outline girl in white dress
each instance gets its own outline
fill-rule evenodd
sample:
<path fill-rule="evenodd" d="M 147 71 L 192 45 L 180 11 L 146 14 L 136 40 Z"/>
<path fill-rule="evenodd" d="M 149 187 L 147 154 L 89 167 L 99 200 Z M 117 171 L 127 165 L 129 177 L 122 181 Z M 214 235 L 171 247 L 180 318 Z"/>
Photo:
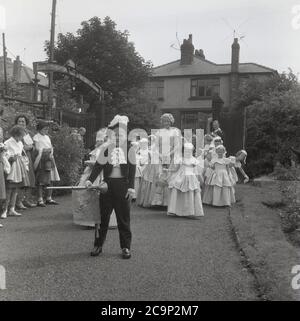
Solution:
<path fill-rule="evenodd" d="M 158 155 L 158 151 L 156 145 L 157 136 L 151 135 L 150 134 L 149 139 L 151 139 L 151 146 L 148 150 L 144 155 L 144 163 L 142 171 L 142 175 L 141 180 L 137 194 L 137 204 L 142 207 L 152 207 L 152 202 L 156 193 L 157 188 L 156 184 L 159 173 Z"/>
<path fill-rule="evenodd" d="M 15 210 L 16 201 L 19 189 L 23 187 L 27 187 L 30 186 L 30 181 L 28 175 L 28 160 L 25 153 L 24 148 L 22 141 L 25 134 L 25 130 L 19 126 L 14 126 L 10 132 L 11 138 L 7 139 L 4 144 L 7 150 L 7 156 L 9 161 L 11 165 L 11 169 L 6 178 L 6 201 L 5 210 L 1 217 L 6 219 L 7 215 L 12 216 L 20 216 L 22 215 Z"/>
<path fill-rule="evenodd" d="M 172 127 L 175 121 L 172 114 L 166 113 L 161 116 L 161 122 L 162 128 L 156 132 L 158 153 L 159 153 L 159 164 L 158 175 L 156 178 L 156 191 L 153 199 L 151 204 L 154 205 L 164 206 L 168 206 L 169 191 L 168 188 L 167 178 L 166 174 L 164 170 L 169 168 L 170 164 L 174 163 L 174 161 L 178 154 L 177 153 L 181 147 L 181 133 L 179 129 L 175 127 Z"/>
<path fill-rule="evenodd" d="M 45 207 L 45 203 L 48 205 L 57 205 L 58 203 L 52 199 L 52 190 L 46 190 L 46 202 L 44 203 L 43 197 L 43 193 L 44 187 L 49 186 L 54 182 L 60 181 L 60 177 L 58 173 L 53 154 L 53 148 L 49 135 L 48 137 L 49 123 L 44 121 L 40 121 L 37 126 L 38 133 L 33 137 L 33 140 L 35 145 L 35 149 L 38 154 L 34 162 L 34 167 L 36 174 L 36 182 L 38 190 L 38 206 Z"/>
<path fill-rule="evenodd" d="M 202 204 L 200 183 L 199 180 L 200 173 L 198 168 L 199 162 L 193 155 L 194 146 L 190 143 L 186 143 L 184 146 L 184 155 L 180 164 L 172 164 L 168 171 L 172 173 L 173 172 L 169 180 L 170 197 L 168 207 L 168 215 L 173 215 L 192 218 L 198 218 L 204 215 Z"/>
<path fill-rule="evenodd" d="M 143 171 L 148 163 L 149 154 L 148 143 L 148 139 L 146 138 L 142 138 L 138 143 L 137 141 L 136 160 L 136 168 L 135 185 L 135 189 L 137 192 L 137 199 L 140 187 L 142 181 Z"/>
<path fill-rule="evenodd" d="M 216 206 L 231 206 L 235 201 L 235 194 L 232 180 L 230 177 L 229 168 L 233 165 L 229 158 L 225 158 L 226 151 L 225 146 L 221 145 L 216 148 L 217 158 L 212 158 L 210 167 L 212 170 L 207 177 L 203 197 L 203 203 L 206 204 Z"/>

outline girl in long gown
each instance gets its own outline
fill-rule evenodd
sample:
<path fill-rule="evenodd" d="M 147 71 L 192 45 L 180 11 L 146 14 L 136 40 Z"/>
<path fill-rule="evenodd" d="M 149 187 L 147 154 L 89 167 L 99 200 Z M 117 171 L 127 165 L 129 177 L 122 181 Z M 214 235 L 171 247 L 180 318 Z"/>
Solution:
<path fill-rule="evenodd" d="M 151 149 L 148 149 L 147 154 L 144 154 L 143 159 L 144 159 L 144 163 L 143 167 L 141 180 L 137 194 L 137 204 L 142 207 L 151 207 L 152 203 L 156 190 L 156 183 L 157 177 L 159 173 L 159 164 L 154 161 L 158 158 L 158 154 L 157 149 L 155 146 L 155 141 L 156 137 L 152 136 L 148 136 L 152 139 Z"/>
<path fill-rule="evenodd" d="M 165 169 L 169 168 L 170 164 L 174 163 L 175 158 L 177 157 L 177 153 L 181 147 L 181 134 L 179 129 L 171 126 L 175 122 L 174 118 L 172 114 L 166 113 L 161 116 L 161 122 L 162 128 L 157 131 L 155 135 L 157 139 L 157 143 L 156 147 L 159 154 L 159 160 L 158 173 L 155 178 L 155 182 L 156 188 L 154 196 L 151 202 L 151 205 L 168 206 L 169 199 L 168 178 Z"/>
<path fill-rule="evenodd" d="M 203 203 L 206 204 L 216 206 L 231 206 L 235 201 L 235 193 L 233 184 L 229 171 L 230 166 L 233 166 L 231 160 L 225 157 L 226 149 L 222 144 L 216 148 L 217 157 L 212 159 L 210 167 L 213 171 L 209 171 L 209 176 L 207 176 L 205 188 L 203 196 Z"/>
<path fill-rule="evenodd" d="M 135 189 L 137 193 L 137 200 L 139 197 L 139 193 L 141 182 L 142 182 L 143 172 L 149 160 L 149 155 L 148 140 L 147 138 L 143 138 L 137 143 L 136 160 L 136 168 L 135 185 Z"/>
<path fill-rule="evenodd" d="M 202 204 L 200 181 L 202 181 L 201 174 L 202 169 L 201 168 L 198 160 L 193 155 L 194 146 L 190 143 L 184 144 L 185 154 L 180 164 L 172 164 L 168 171 L 170 172 L 174 171 L 169 180 L 170 197 L 168 207 L 168 215 L 173 215 L 192 218 L 198 218 L 204 215 Z"/>

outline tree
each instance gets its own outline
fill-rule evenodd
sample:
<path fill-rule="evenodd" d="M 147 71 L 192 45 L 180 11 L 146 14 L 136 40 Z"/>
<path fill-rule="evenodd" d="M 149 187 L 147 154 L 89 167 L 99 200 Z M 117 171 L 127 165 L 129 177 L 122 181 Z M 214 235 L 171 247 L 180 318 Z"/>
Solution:
<path fill-rule="evenodd" d="M 136 51 L 133 43 L 128 41 L 129 34 L 127 30 L 123 32 L 116 30 L 116 24 L 108 16 L 102 21 L 99 17 L 94 17 L 88 21 L 81 22 L 81 29 L 78 30 L 76 35 L 69 33 L 65 35 L 60 33 L 58 39 L 54 52 L 54 59 L 60 64 L 64 65 L 68 59 L 72 59 L 76 64 L 78 71 L 82 73 L 91 80 L 100 84 L 103 89 L 111 93 L 114 97 L 119 95 L 119 92 L 128 90 L 134 87 L 142 87 L 150 74 L 152 66 L 150 62 L 146 62 Z M 45 49 L 49 56 L 49 43 L 46 42 Z M 77 89 L 84 91 L 82 85 L 78 84 Z"/>
<path fill-rule="evenodd" d="M 288 74 L 284 73 L 263 82 L 256 80 L 252 80 L 248 87 L 243 88 L 243 94 L 240 104 L 240 108 L 247 105 L 247 131 L 246 148 L 248 152 L 248 160 L 247 169 L 252 176 L 255 176 L 272 172 L 276 163 L 278 162 L 287 167 L 290 165 L 291 155 L 291 147 L 295 148 L 299 147 L 300 127 L 300 87 L 295 75 L 290 71 Z"/>
<path fill-rule="evenodd" d="M 269 78 L 262 80 L 254 77 L 245 82 L 241 85 L 237 94 L 237 109 L 243 109 L 247 107 L 253 103 L 257 101 L 262 101 L 265 95 L 269 95 L 273 93 L 280 92 L 286 92 L 293 89 L 296 89 L 299 84 L 296 75 L 289 68 L 288 73 L 274 74 Z"/>
<path fill-rule="evenodd" d="M 99 84 L 106 93 L 105 100 L 107 120 L 111 118 L 113 114 L 120 113 L 127 113 L 130 119 L 139 124 L 143 127 L 147 128 L 156 124 L 157 118 L 152 112 L 147 112 L 154 110 L 153 102 L 145 96 L 143 98 L 139 89 L 143 88 L 145 83 L 150 75 L 152 66 L 151 62 L 146 62 L 136 51 L 133 43 L 128 41 L 129 33 L 126 31 L 122 32 L 116 29 L 116 24 L 108 16 L 102 20 L 98 17 L 94 17 L 88 21 L 81 22 L 81 27 L 76 34 L 69 33 L 65 34 L 59 34 L 57 43 L 54 52 L 54 58 L 57 63 L 64 65 L 70 58 L 75 62 L 77 70 L 91 80 Z M 76 82 L 75 87 L 77 92 L 85 96 L 85 100 L 91 105 L 87 112 L 95 112 L 98 98 L 89 88 L 83 84 Z M 45 49 L 49 56 L 49 43 L 46 41 Z M 63 98 L 63 88 L 60 83 L 62 101 L 69 100 Z M 61 80 L 62 76 L 57 75 L 55 80 Z"/>

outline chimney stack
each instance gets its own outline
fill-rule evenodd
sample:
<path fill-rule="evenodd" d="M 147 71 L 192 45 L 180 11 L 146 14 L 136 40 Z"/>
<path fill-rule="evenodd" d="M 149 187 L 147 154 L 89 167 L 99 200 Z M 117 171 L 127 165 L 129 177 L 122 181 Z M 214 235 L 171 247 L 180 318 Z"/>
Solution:
<path fill-rule="evenodd" d="M 184 39 L 183 43 L 181 46 L 181 65 L 190 65 L 193 63 L 194 53 L 194 46 L 192 42 L 192 34 L 190 34 L 188 39 Z"/>
<path fill-rule="evenodd" d="M 20 59 L 20 56 L 17 56 L 15 61 L 13 63 L 13 77 L 14 81 L 19 82 L 20 82 L 21 78 L 21 75 L 22 63 Z"/>
<path fill-rule="evenodd" d="M 196 50 L 195 53 L 196 56 L 202 59 L 205 59 L 205 57 L 203 49 L 198 49 L 200 50 Z"/>
<path fill-rule="evenodd" d="M 231 70 L 231 72 L 236 73 L 240 72 L 239 71 L 239 62 L 240 46 L 238 42 L 238 38 L 234 38 L 234 43 L 232 45 Z"/>

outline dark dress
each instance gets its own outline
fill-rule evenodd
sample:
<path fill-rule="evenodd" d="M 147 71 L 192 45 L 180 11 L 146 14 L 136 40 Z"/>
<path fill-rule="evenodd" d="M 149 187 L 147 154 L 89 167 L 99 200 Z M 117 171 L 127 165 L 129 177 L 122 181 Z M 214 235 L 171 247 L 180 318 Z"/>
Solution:
<path fill-rule="evenodd" d="M 35 178 L 35 174 L 33 164 L 33 155 L 32 157 L 33 151 L 34 149 L 30 150 L 26 150 L 25 152 L 29 162 L 28 165 L 29 168 L 28 175 L 30 183 L 30 188 L 34 188 L 36 185 Z M 24 147 L 27 146 L 28 146 L 24 140 L 23 139 L 23 143 Z M 32 140 L 32 136 L 29 132 L 26 134 L 30 135 L 30 136 Z"/>

